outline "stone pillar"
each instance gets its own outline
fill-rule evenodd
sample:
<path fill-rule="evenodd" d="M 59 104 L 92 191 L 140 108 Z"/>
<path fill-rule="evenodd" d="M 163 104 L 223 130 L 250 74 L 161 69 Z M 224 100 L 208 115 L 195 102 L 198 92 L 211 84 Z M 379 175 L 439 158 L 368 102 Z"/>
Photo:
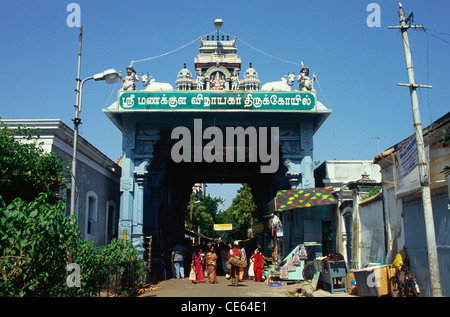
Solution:
<path fill-rule="evenodd" d="M 283 162 L 287 169 L 286 177 L 287 177 L 292 189 L 315 188 L 314 171 L 314 164 L 312 159 L 313 147 L 313 133 L 312 122 L 306 120 L 296 125 L 286 126 L 280 127 L 280 145 Z"/>
<path fill-rule="evenodd" d="M 301 140 L 301 144 L 302 158 L 301 162 L 302 180 L 302 188 L 314 188 L 315 186 L 314 172 L 313 151 L 313 124 L 311 120 L 306 121 L 302 121 L 300 126 Z"/>
<path fill-rule="evenodd" d="M 119 223 L 119 237 L 127 239 L 131 239 L 133 245 L 138 249 L 141 259 L 144 253 L 144 198 L 145 189 L 147 185 L 148 172 L 153 160 L 153 151 L 155 143 L 160 139 L 159 130 L 155 128 L 145 129 L 137 129 L 136 122 L 128 122 L 124 124 L 123 135 L 123 150 L 122 167 L 121 190 L 121 207 Z"/>
<path fill-rule="evenodd" d="M 130 235 L 132 231 L 133 205 L 134 199 L 134 161 L 132 158 L 132 153 L 135 146 L 135 132 L 136 130 L 134 121 L 124 124 L 122 135 L 122 146 L 123 150 L 122 159 L 122 164 L 121 168 L 122 172 L 120 184 L 121 197 L 120 204 L 120 215 L 118 227 L 118 234 L 120 238 L 131 239 Z"/>
<path fill-rule="evenodd" d="M 143 226 L 144 204 L 144 191 L 145 189 L 148 171 L 147 170 L 151 163 L 151 159 L 147 159 L 142 162 L 135 170 L 135 191 L 133 211 L 132 226 L 131 238 L 133 246 L 137 248 L 139 253 L 139 257 L 142 258 L 144 253 L 144 233 Z"/>

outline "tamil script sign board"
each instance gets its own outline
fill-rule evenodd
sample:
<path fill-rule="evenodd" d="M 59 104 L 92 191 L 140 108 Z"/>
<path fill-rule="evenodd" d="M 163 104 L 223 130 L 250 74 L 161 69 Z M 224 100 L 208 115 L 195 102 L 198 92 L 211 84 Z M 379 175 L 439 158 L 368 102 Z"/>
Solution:
<path fill-rule="evenodd" d="M 396 183 L 396 191 L 397 197 L 401 198 L 408 194 L 412 193 L 420 189 L 420 177 L 419 173 L 417 149 L 416 140 L 413 134 L 400 149 L 392 155 L 393 158 Z M 427 154 L 427 161 L 428 159 L 428 152 Z"/>
<path fill-rule="evenodd" d="M 118 99 L 119 107 L 124 110 L 155 110 L 159 111 L 174 110 L 247 110 L 274 111 L 308 111 L 313 110 L 316 104 L 316 97 L 315 92 L 307 91 L 272 92 L 268 91 L 249 92 L 243 91 L 239 92 L 233 91 L 154 91 L 120 91 Z"/>
<path fill-rule="evenodd" d="M 214 230 L 217 231 L 228 231 L 233 229 L 232 226 L 232 224 L 214 224 Z"/>

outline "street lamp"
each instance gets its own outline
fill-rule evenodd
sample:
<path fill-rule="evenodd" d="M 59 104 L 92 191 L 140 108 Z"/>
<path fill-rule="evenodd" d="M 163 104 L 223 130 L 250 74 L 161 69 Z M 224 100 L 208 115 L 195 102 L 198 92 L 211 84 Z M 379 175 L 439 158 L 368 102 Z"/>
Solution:
<path fill-rule="evenodd" d="M 82 97 L 82 91 L 84 83 L 89 80 L 93 79 L 96 81 L 100 81 L 105 80 L 108 84 L 115 83 L 119 82 L 119 74 L 116 70 L 112 69 L 108 69 L 101 73 L 96 74 L 81 81 L 80 88 L 76 90 L 77 94 L 75 109 L 75 118 L 73 119 L 74 125 L 73 148 L 72 166 L 71 175 L 71 190 L 70 211 L 70 215 L 73 216 L 75 215 L 75 205 L 76 183 L 76 157 L 77 153 L 78 133 L 78 127 L 82 120 L 78 116 L 81 111 Z"/>

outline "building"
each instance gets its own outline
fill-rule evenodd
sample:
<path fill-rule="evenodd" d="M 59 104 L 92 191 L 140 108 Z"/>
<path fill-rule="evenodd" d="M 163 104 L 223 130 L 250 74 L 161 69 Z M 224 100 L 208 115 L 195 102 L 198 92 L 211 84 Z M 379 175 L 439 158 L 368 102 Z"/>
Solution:
<path fill-rule="evenodd" d="M 118 233 L 117 229 L 119 213 L 120 199 L 119 187 L 121 167 L 114 162 L 83 138 L 79 136 L 78 141 L 77 168 L 76 182 L 77 186 L 76 192 L 75 215 L 78 219 L 82 238 L 95 242 L 99 246 L 108 244 Z M 36 119 L 28 120 L 1 119 L 11 129 L 23 126 L 37 129 L 40 136 L 39 142 L 43 142 L 42 146 L 45 151 L 60 154 L 70 168 L 73 151 L 73 130 L 61 121 L 57 119 L 41 120 Z M 67 191 L 61 195 L 66 199 L 67 216 L 70 214 L 70 180 L 68 180 Z"/>
<path fill-rule="evenodd" d="M 384 231 L 385 241 L 385 263 L 391 263 L 398 252 L 403 249 L 411 260 L 409 264 L 411 272 L 415 275 L 424 296 L 431 296 L 430 275 L 428 261 L 424 218 L 417 161 L 407 161 L 408 156 L 417 157 L 415 153 L 415 139 L 412 135 L 376 156 L 373 162 L 381 167 L 382 179 L 382 193 L 380 197 L 382 203 L 374 202 L 378 204 L 378 213 L 381 208 L 385 224 L 377 229 Z M 450 165 L 450 148 L 443 146 L 442 138 L 444 134 L 450 127 L 450 112 L 423 129 L 424 143 L 428 149 L 429 179 L 439 266 L 441 288 L 443 296 L 450 296 L 450 206 L 449 202 L 450 192 L 449 182 L 450 178 L 443 173 L 444 168 Z M 373 202 L 364 204 L 364 209 L 373 209 Z"/>
<path fill-rule="evenodd" d="M 352 219 L 358 214 L 357 205 L 358 197 L 366 193 L 374 186 L 380 183 L 381 179 L 380 168 L 371 161 L 363 160 L 330 160 L 322 163 L 314 170 L 315 188 L 303 189 L 280 190 L 267 208 L 268 213 L 277 213 L 283 227 L 277 230 L 278 255 L 283 258 L 298 245 L 307 242 L 313 242 L 321 244 L 320 252 L 326 255 L 332 252 L 338 252 L 343 255 L 347 263 L 352 263 Z"/>
<path fill-rule="evenodd" d="M 282 81 L 266 83 L 262 87 L 258 75 L 252 63 L 240 79 L 241 59 L 237 53 L 236 39 L 218 34 L 200 39 L 199 52 L 192 65 L 186 64 L 174 77 L 175 91 L 169 83 L 153 83 L 135 90 L 125 90 L 125 85 L 119 92 L 117 101 L 103 111 L 122 133 L 123 158 L 122 163 L 119 235 L 126 234 L 144 257 L 146 236 L 152 236 L 152 241 L 163 250 L 171 250 L 174 244 L 184 239 L 184 215 L 194 183 L 248 183 L 258 209 L 258 221 L 262 221 L 266 204 L 273 198 L 277 191 L 293 188 L 314 188 L 313 136 L 332 111 L 317 100 L 317 95 L 311 84 L 307 88 L 294 85 L 297 75 L 285 75 Z M 301 85 L 307 78 L 304 66 Z M 285 70 L 279 70 L 282 77 Z"/>
<path fill-rule="evenodd" d="M 335 223 L 333 239 L 334 239 L 333 249 L 337 252 L 343 255 L 349 267 L 356 267 L 361 262 L 359 249 L 354 247 L 367 240 L 362 238 L 360 227 L 354 227 L 361 217 L 359 210 L 359 203 L 362 197 L 368 193 L 373 187 L 381 187 L 381 178 L 380 167 L 371 161 L 365 160 L 333 160 L 324 162 L 315 169 L 316 184 L 320 187 L 333 186 L 333 194 L 336 198 L 337 202 L 334 216 Z"/>

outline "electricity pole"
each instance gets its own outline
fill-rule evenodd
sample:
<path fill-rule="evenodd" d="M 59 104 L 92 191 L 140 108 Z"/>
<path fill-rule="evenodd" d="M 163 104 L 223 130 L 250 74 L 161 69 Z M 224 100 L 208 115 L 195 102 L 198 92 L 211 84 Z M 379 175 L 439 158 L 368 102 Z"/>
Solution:
<path fill-rule="evenodd" d="M 409 86 L 411 99 L 415 134 L 417 146 L 419 173 L 422 197 L 425 225 L 425 230 L 427 242 L 427 250 L 430 274 L 431 290 L 432 297 L 442 297 L 437 251 L 435 231 L 430 191 L 428 165 L 425 152 L 421 122 L 416 88 L 432 88 L 431 86 L 425 85 L 419 85 L 415 83 L 414 73 L 411 52 L 407 30 L 410 28 L 423 29 L 424 25 L 407 25 L 414 14 L 412 12 L 405 20 L 405 15 L 401 3 L 399 3 L 399 14 L 400 26 L 389 26 L 388 29 L 401 29 L 404 50 L 409 82 L 408 84 L 397 84 L 400 86 Z"/>
<path fill-rule="evenodd" d="M 73 120 L 74 124 L 73 149 L 72 163 L 71 176 L 71 187 L 70 210 L 70 215 L 75 217 L 76 186 L 76 175 L 77 153 L 78 131 L 78 127 L 82 120 L 78 118 L 79 111 L 80 111 L 79 107 L 80 97 L 80 81 L 81 83 L 80 76 L 81 60 L 82 38 L 82 32 L 83 28 L 81 25 L 80 30 L 79 39 L 78 62 L 78 68 L 76 81 L 77 81 L 76 90 L 75 117 Z"/>
<path fill-rule="evenodd" d="M 377 141 L 377 148 L 378 152 L 376 153 L 380 153 L 380 140 L 382 140 L 385 138 L 383 137 L 373 137 L 370 139 L 376 139 Z"/>

